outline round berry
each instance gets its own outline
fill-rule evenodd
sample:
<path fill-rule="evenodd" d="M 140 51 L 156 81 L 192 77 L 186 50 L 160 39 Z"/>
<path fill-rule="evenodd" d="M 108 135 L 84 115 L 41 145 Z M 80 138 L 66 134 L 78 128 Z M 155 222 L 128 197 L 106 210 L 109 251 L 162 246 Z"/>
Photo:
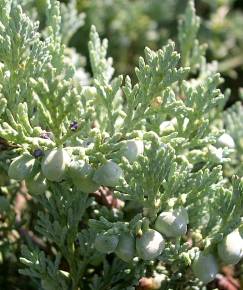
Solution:
<path fill-rule="evenodd" d="M 150 229 L 144 233 L 141 237 L 137 237 L 136 240 L 136 248 L 137 254 L 141 259 L 146 260 L 152 260 L 159 256 L 162 252 L 163 251 L 165 246 L 165 242 L 163 237 L 159 232 L 152 229 Z"/>
<path fill-rule="evenodd" d="M 43 150 L 42 150 L 38 148 L 39 149 L 35 149 L 33 153 L 33 156 L 36 158 L 44 156 L 44 154 Z"/>
<path fill-rule="evenodd" d="M 113 234 L 110 234 L 106 232 L 104 233 L 102 233 L 98 234 L 95 240 L 95 248 L 99 251 L 103 253 L 109 254 L 110 253 L 114 252 L 118 244 L 119 240 L 118 236 Z"/>
<path fill-rule="evenodd" d="M 192 269 L 195 275 L 196 276 L 205 284 L 206 284 L 212 281 L 215 277 L 219 271 L 218 265 L 216 260 L 214 256 L 211 254 L 206 254 L 203 252 L 199 252 L 195 258 L 192 265 Z"/>
<path fill-rule="evenodd" d="M 68 167 L 68 175 L 72 180 L 73 184 L 78 188 L 85 193 L 92 193 L 99 189 L 99 185 L 95 182 L 94 182 L 92 178 L 93 178 L 94 171 L 90 165 L 84 161 L 83 160 L 79 160 L 77 161 L 72 161 Z"/>
<path fill-rule="evenodd" d="M 230 148 L 235 148 L 235 144 L 234 140 L 229 134 L 225 133 L 221 135 L 218 139 L 218 143 L 222 146 Z"/>
<path fill-rule="evenodd" d="M 50 150 L 50 151 L 46 153 L 42 161 L 42 166 L 41 164 L 43 174 L 48 180 L 53 181 L 61 181 L 64 176 L 67 166 L 70 162 L 70 157 L 66 150 L 62 148 L 58 148 L 56 149 Z"/>
<path fill-rule="evenodd" d="M 118 245 L 115 252 L 118 257 L 126 262 L 130 262 L 133 258 L 135 254 L 135 241 L 134 237 L 130 234 L 129 233 L 125 233 L 120 236 Z"/>
<path fill-rule="evenodd" d="M 9 167 L 8 174 L 11 179 L 15 179 L 16 180 L 21 181 L 25 179 L 30 176 L 33 172 L 34 166 L 36 161 L 33 157 L 33 156 L 26 154 L 25 154 L 18 157 L 13 160 Z"/>
<path fill-rule="evenodd" d="M 219 243 L 217 247 L 218 251 L 218 254 L 222 262 L 227 265 L 229 264 L 233 264 L 233 265 L 237 264 L 240 260 L 242 256 L 243 252 L 243 240 L 238 230 L 235 230 L 229 234 Z"/>
<path fill-rule="evenodd" d="M 144 150 L 144 144 L 142 140 L 128 140 L 124 146 L 123 151 L 124 156 L 131 162 L 134 162 L 136 160 L 139 155 L 143 154 Z"/>
<path fill-rule="evenodd" d="M 123 177 L 123 172 L 119 165 L 118 165 L 114 162 L 110 160 L 111 161 L 108 161 L 103 165 L 99 168 L 97 169 L 94 175 L 93 180 L 98 184 L 100 184 L 106 186 L 114 187 L 119 184 L 120 179 Z"/>
<path fill-rule="evenodd" d="M 155 222 L 155 229 L 166 236 L 167 237 L 178 237 L 184 235 L 187 231 L 188 216 L 186 210 L 183 208 L 179 209 L 176 209 L 172 211 L 164 212 L 161 213 L 157 218 Z"/>
<path fill-rule="evenodd" d="M 26 185 L 29 193 L 35 195 L 37 195 L 44 194 L 47 189 L 47 184 L 46 179 L 41 172 L 39 172 L 33 177 L 26 180 Z"/>

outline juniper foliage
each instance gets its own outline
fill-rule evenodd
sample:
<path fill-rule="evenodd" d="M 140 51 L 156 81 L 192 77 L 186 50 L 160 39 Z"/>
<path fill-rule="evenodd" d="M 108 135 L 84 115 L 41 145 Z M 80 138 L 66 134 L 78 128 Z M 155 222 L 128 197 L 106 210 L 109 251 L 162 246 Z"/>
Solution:
<path fill-rule="evenodd" d="M 47 26 L 43 34 L 38 31 L 38 23 L 29 18 L 16 1 L 1 0 L 0 8 L 0 136 L 8 145 L 7 153 L 0 153 L 5 169 L 9 168 L 17 175 L 20 170 L 27 173 L 21 181 L 26 183 L 28 192 L 39 209 L 34 231 L 44 242 L 43 250 L 30 243 L 23 247 L 20 273 L 31 277 L 38 284 L 37 289 L 135 289 L 141 277 L 148 275 L 160 276 L 160 289 L 188 289 L 202 289 L 203 282 L 191 272 L 191 268 L 200 250 L 217 256 L 217 246 L 228 234 L 242 226 L 243 180 L 240 176 L 234 176 L 231 183 L 224 179 L 222 165 L 230 160 L 233 149 L 217 147 L 217 139 L 223 133 L 215 121 L 220 114 L 229 93 L 223 94 L 219 88 L 222 80 L 212 65 L 205 63 L 205 45 L 200 45 L 197 39 L 199 20 L 195 13 L 194 4 L 190 1 L 179 30 L 180 53 L 176 52 L 174 42 L 170 41 L 158 51 L 146 48 L 135 69 L 136 80 L 114 74 L 111 58 L 107 57 L 108 41 L 100 39 L 95 27 L 91 27 L 89 46 L 92 74 L 89 86 L 84 86 L 75 79 L 75 66 L 65 59 L 65 46 L 71 36 L 66 29 L 71 26 L 74 30 L 82 24 L 83 16 L 74 15 L 78 20 L 75 25 L 66 22 L 59 1 L 51 0 L 47 3 Z M 124 262 L 114 250 L 103 253 L 97 249 L 97 237 L 103 236 L 109 239 L 105 246 L 116 244 L 123 234 L 128 233 L 134 242 L 142 237 L 150 229 L 154 229 L 159 213 L 182 208 L 187 212 L 188 232 L 175 238 L 164 236 L 165 245 L 155 259 L 145 260 L 135 250 L 130 262 Z M 237 104 L 225 114 L 226 131 L 230 133 L 237 144 L 236 151 L 242 142 L 239 130 L 238 114 L 241 114 L 241 105 Z M 94 193 L 89 186 L 109 186 L 113 201 L 120 202 L 120 206 L 105 207 L 97 197 L 101 191 Z M 19 162 L 27 153 L 32 158 L 34 166 Z M 128 145 L 130 141 L 137 146 L 139 140 L 143 147 L 134 152 Z M 73 169 L 80 178 L 80 184 L 72 175 Z M 58 172 L 61 177 L 55 180 L 49 177 Z M 12 154 L 21 158 L 12 160 Z M 11 188 L 5 190 L 11 194 Z"/>

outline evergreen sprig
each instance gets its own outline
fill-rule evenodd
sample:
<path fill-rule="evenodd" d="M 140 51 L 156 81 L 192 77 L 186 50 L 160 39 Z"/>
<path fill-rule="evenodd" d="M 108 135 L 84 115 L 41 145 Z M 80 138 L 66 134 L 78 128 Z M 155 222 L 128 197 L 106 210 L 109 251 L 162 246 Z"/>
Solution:
<path fill-rule="evenodd" d="M 221 165 L 227 166 L 233 153 L 236 157 L 236 173 L 241 172 L 237 159 L 242 153 L 241 123 L 237 117 L 242 114 L 242 104 L 237 104 L 224 113 L 225 130 L 232 136 L 236 146 L 222 145 L 222 124 L 219 120 L 229 92 L 223 94 L 220 89 L 222 79 L 213 66 L 206 63 L 204 46 L 199 44 L 197 37 L 200 21 L 196 15 L 193 1 L 189 1 L 179 32 L 180 53 L 175 50 L 175 43 L 171 41 L 157 51 L 146 48 L 135 69 L 136 79 L 132 81 L 130 77 L 116 76 L 111 58 L 107 57 L 108 41 L 100 39 L 95 27 L 91 27 L 89 46 L 90 61 L 92 69 L 88 87 L 79 82 L 76 73 L 81 67 L 71 60 L 76 52 L 67 50 L 66 46 L 73 34 L 83 24 L 83 15 L 79 15 L 75 9 L 76 0 L 65 7 L 55 0 L 48 0 L 46 7 L 46 28 L 39 32 L 39 25 L 26 15 L 17 1 L 0 1 L 0 135 L 7 152 L 0 155 L 1 166 L 15 182 L 9 181 L 16 188 L 19 182 L 39 209 L 34 225 L 34 234 L 39 236 L 45 245 L 41 250 L 31 242 L 23 248 L 21 262 L 25 267 L 20 273 L 31 277 L 41 289 L 101 289 L 135 289 L 141 277 L 161 274 L 157 289 L 165 287 L 173 290 L 177 282 L 180 287 L 200 287 L 214 278 L 217 271 L 210 272 L 208 281 L 197 268 L 198 257 L 202 251 L 206 256 L 210 254 L 215 264 L 223 258 L 218 249 L 229 235 L 242 229 L 243 184 L 240 175 L 227 180 Z M 0 191 L 8 196 L 12 192 L 8 187 L 0 185 Z M 72 11 L 73 19 L 66 21 L 68 9 Z"/>

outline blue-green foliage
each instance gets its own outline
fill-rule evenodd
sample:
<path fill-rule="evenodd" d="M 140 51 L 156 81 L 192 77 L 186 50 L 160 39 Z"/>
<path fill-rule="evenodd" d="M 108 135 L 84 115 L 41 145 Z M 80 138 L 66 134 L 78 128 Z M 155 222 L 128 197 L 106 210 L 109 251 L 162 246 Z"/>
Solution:
<path fill-rule="evenodd" d="M 93 74 L 87 87 L 75 79 L 76 68 L 67 54 L 66 45 L 75 29 L 82 25 L 83 17 L 74 12 L 75 23 L 65 21 L 68 9 L 74 10 L 75 0 L 61 9 L 59 1 L 49 0 L 46 6 L 47 25 L 42 34 L 38 31 L 38 24 L 23 13 L 21 6 L 14 1 L 0 1 L 0 136 L 17 156 L 28 153 L 34 161 L 34 170 L 24 177 L 28 188 L 28 182 L 38 174 L 43 174 L 47 189 L 44 193 L 38 195 L 28 192 L 39 209 L 34 229 L 44 244 L 42 251 L 31 243 L 23 248 L 21 261 L 25 266 L 19 273 L 32 277 L 38 284 L 39 289 L 49 290 L 54 289 L 134 289 L 143 275 L 163 274 L 160 287 L 175 289 L 174 285 L 201 287 L 202 283 L 189 270 L 200 249 L 217 256 L 216 246 L 227 234 L 242 226 L 243 178 L 234 176 L 231 182 L 224 179 L 222 165 L 230 160 L 231 154 L 242 154 L 242 137 L 239 132 L 242 126 L 237 117 L 242 111 L 241 104 L 236 105 L 226 113 L 225 122 L 226 130 L 235 140 L 237 153 L 228 147 L 222 148 L 216 143 L 222 132 L 217 123 L 227 96 L 219 89 L 222 79 L 205 60 L 205 46 L 198 43 L 197 36 L 200 21 L 195 14 L 194 3 L 190 0 L 179 30 L 180 53 L 176 52 L 174 42 L 170 41 L 157 52 L 145 47 L 145 56 L 139 58 L 138 65 L 135 69 L 136 79 L 132 81 L 129 76 L 115 76 L 111 58 L 107 57 L 108 41 L 100 39 L 95 27 L 91 28 L 89 45 L 90 61 Z M 173 239 L 164 237 L 165 247 L 155 259 L 144 261 L 137 251 L 130 263 L 122 262 L 112 249 L 107 255 L 94 248 L 97 235 L 118 239 L 124 233 L 129 233 L 137 242 L 145 232 L 153 228 L 158 214 L 164 211 L 170 211 L 181 208 L 188 214 L 188 230 L 186 235 Z M 81 160 L 91 168 L 89 177 L 100 186 L 99 192 L 88 194 L 82 191 L 68 175 L 70 160 L 75 161 Z M 55 164 L 48 153 L 57 148 L 66 153 L 58 156 L 63 178 L 54 181 L 43 171 L 44 161 L 55 171 Z M 128 140 L 143 141 L 144 151 L 131 162 L 122 154 Z M 108 207 L 102 206 L 102 202 L 107 205 L 101 197 L 108 191 L 112 200 L 121 203 Z M 7 168 L 12 157 L 0 152 L 1 163 Z M 151 248 L 158 246 L 155 239 Z M 104 164 L 113 164 L 104 169 Z M 6 190 L 11 195 L 11 188 Z M 99 172 L 99 178 L 94 174 Z"/>

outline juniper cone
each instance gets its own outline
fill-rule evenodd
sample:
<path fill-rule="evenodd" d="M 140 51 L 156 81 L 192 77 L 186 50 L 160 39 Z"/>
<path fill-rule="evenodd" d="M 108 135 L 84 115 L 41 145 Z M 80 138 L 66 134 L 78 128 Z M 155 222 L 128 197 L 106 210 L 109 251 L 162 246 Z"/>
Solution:
<path fill-rule="evenodd" d="M 229 90 L 223 90 L 230 81 L 224 82 L 217 70 L 217 64 L 207 62 L 205 45 L 199 41 L 199 32 L 224 29 L 224 14 L 233 1 L 203 1 L 203 5 L 210 5 L 206 31 L 196 13 L 193 0 L 189 0 L 178 27 L 178 37 L 173 37 L 174 41 L 157 41 L 165 44 L 157 50 L 153 45 L 156 35 L 153 32 L 169 36 L 161 26 L 167 16 L 171 28 L 175 26 L 169 20 L 174 9 L 184 5 L 176 1 L 66 1 L 68 5 L 58 1 L 0 0 L 0 218 L 1 247 L 0 247 L 0 289 L 87 290 L 133 290 L 149 281 L 154 289 L 206 289 L 208 282 L 215 284 L 222 265 L 242 263 L 241 232 L 242 231 L 243 179 L 243 108 L 239 101 L 229 107 Z M 125 51 L 133 52 L 133 41 L 146 41 L 154 50 L 146 47 L 134 66 L 132 60 L 127 68 L 132 76 L 122 75 L 114 67 L 122 68 L 119 57 L 114 62 L 108 55 L 108 40 L 100 38 L 94 25 L 87 29 L 95 19 L 98 29 L 103 30 L 103 24 L 113 22 L 109 33 L 101 33 L 120 40 L 117 46 L 110 46 L 111 55 L 115 48 L 123 47 Z M 67 46 L 75 42 L 75 37 L 82 37 L 82 43 L 88 46 L 87 66 L 83 57 L 76 49 Z M 220 53 L 226 44 L 240 43 L 231 32 L 230 40 L 218 44 L 222 48 L 212 53 L 212 43 L 209 41 L 210 56 Z M 159 14 L 158 30 L 155 21 L 150 22 L 141 11 L 150 11 L 145 13 Z M 80 5 L 87 11 L 86 19 L 76 9 Z M 89 40 L 87 44 L 85 34 L 89 29 Z M 227 33 L 219 34 L 229 40 Z M 134 25 L 139 31 L 133 34 Z M 143 29 L 145 23 L 150 29 Z"/>

